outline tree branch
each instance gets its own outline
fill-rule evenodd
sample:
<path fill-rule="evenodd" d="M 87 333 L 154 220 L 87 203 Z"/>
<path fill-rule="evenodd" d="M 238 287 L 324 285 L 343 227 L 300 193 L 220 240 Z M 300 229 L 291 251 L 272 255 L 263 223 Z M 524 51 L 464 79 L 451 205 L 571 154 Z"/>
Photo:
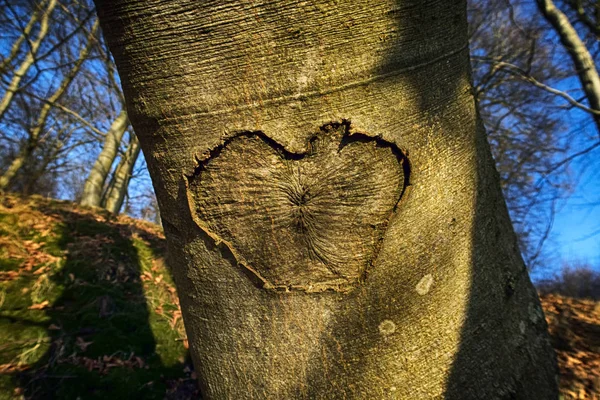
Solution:
<path fill-rule="evenodd" d="M 587 48 L 570 22 L 568 18 L 561 10 L 557 8 L 552 0 L 536 0 L 540 11 L 556 32 L 575 65 L 578 76 L 583 90 L 589 103 L 591 110 L 600 111 L 600 78 L 594 61 Z M 592 115 L 597 127 L 598 133 L 600 136 L 600 115 L 595 111 Z"/>

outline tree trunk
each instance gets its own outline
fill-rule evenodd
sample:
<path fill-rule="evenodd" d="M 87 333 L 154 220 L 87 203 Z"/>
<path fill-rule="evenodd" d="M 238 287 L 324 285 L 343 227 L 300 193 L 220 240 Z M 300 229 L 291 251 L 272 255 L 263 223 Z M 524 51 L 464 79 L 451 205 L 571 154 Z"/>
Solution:
<path fill-rule="evenodd" d="M 117 215 L 121 210 L 125 196 L 127 192 L 129 184 L 133 171 L 134 166 L 140 153 L 140 146 L 137 138 L 134 135 L 125 153 L 121 159 L 114 173 L 113 178 L 105 196 L 104 208 L 113 214 Z"/>
<path fill-rule="evenodd" d="M 561 42 L 573 61 L 576 70 L 586 99 L 588 100 L 591 113 L 597 128 L 598 133 L 600 136 L 600 78 L 593 58 L 566 15 L 557 7 L 552 0 L 536 0 L 539 8 L 546 19 L 551 25 L 560 39 Z"/>
<path fill-rule="evenodd" d="M 555 362 L 540 304 L 519 253 L 485 135 L 478 119 L 470 83 L 465 2 L 461 1 L 343 1 L 200 2 L 189 0 L 162 2 L 96 0 L 100 18 L 121 77 L 130 117 L 142 146 L 155 187 L 169 247 L 169 260 L 178 288 L 193 357 L 205 399 L 385 399 L 552 399 L 557 397 Z"/>
<path fill-rule="evenodd" d="M 31 67 L 35 63 L 37 52 L 48 31 L 49 25 L 49 19 L 57 3 L 57 0 L 50 0 L 45 9 L 41 18 L 39 31 L 35 40 L 31 43 L 24 59 L 15 72 L 0 102 L 0 121 L 7 111 L 18 89 L 23 78 Z"/>
<path fill-rule="evenodd" d="M 128 125 L 127 111 L 123 109 L 114 121 L 106 134 L 104 145 L 85 182 L 83 193 L 80 204 L 86 206 L 99 206 L 102 198 L 102 193 L 106 179 L 110 171 L 117 154 L 120 143 Z"/>

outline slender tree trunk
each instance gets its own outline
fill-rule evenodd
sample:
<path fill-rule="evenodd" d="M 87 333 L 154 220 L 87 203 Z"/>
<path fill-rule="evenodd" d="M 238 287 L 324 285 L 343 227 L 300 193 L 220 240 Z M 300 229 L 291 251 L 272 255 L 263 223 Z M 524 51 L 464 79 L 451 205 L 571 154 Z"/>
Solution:
<path fill-rule="evenodd" d="M 55 91 L 42 106 L 39 114 L 34 125 L 29 133 L 27 141 L 19 153 L 6 170 L 0 177 L 0 190 L 6 190 L 11 181 L 37 147 L 38 142 L 46 124 L 47 119 L 53 107 L 53 103 L 57 102 L 64 94 L 80 70 L 81 66 L 86 60 L 94 44 L 94 36 L 98 27 L 98 21 L 93 26 L 87 38 L 87 42 L 80 52 L 77 60 L 72 68 Z"/>
<path fill-rule="evenodd" d="M 121 210 L 133 171 L 134 166 L 140 153 L 139 141 L 134 135 L 125 153 L 121 159 L 114 173 L 114 175 L 108 190 L 105 196 L 105 201 L 104 208 L 113 214 L 117 215 Z"/>
<path fill-rule="evenodd" d="M 15 94 L 17 91 L 23 78 L 34 63 L 37 52 L 43 40 L 48 32 L 49 24 L 49 19 L 57 3 L 57 0 L 50 0 L 41 18 L 39 31 L 36 40 L 31 43 L 28 51 L 24 59 L 20 65 L 15 71 L 13 76 L 0 102 L 0 120 L 2 119 L 11 104 Z M 0 190 L 4 187 L 0 186 Z"/>
<path fill-rule="evenodd" d="M 125 109 L 124 108 L 113 122 L 105 137 L 105 141 L 102 149 L 90 172 L 88 177 L 85 182 L 83 193 L 80 203 L 85 206 L 100 206 L 103 191 L 106 179 L 117 155 L 119 146 L 129 123 Z"/>
<path fill-rule="evenodd" d="M 169 260 L 177 285 L 193 357 L 204 399 L 556 399 L 556 367 L 542 310 L 519 253 L 485 135 L 477 116 L 470 79 L 465 1 L 235 1 L 201 2 L 189 0 L 155 2 L 97 0 L 100 18 L 121 77 L 130 118 L 142 146 L 157 195 L 169 248 Z"/>
<path fill-rule="evenodd" d="M 45 1 L 43 1 L 36 6 L 32 12 L 31 16 L 28 22 L 22 31 L 21 35 L 15 40 L 7 57 L 3 59 L 0 63 L 0 73 L 4 73 L 18 54 L 21 48 L 21 46 L 25 40 L 29 41 L 29 38 L 32 30 L 41 15 L 45 15 L 49 17 L 48 9 L 44 9 Z M 46 24 L 46 30 L 47 28 L 47 22 Z M 41 28 L 44 28 L 43 24 Z M 29 47 L 28 50 L 32 50 Z M 50 8 L 50 12 L 52 11 Z"/>
<path fill-rule="evenodd" d="M 591 109 L 596 113 L 591 115 L 595 122 L 599 136 L 600 134 L 600 78 L 594 61 L 586 46 L 581 39 L 566 15 L 557 7 L 552 0 L 537 0 L 538 7 L 546 19 L 552 26 L 571 58 L 575 66 L 583 91 Z"/>

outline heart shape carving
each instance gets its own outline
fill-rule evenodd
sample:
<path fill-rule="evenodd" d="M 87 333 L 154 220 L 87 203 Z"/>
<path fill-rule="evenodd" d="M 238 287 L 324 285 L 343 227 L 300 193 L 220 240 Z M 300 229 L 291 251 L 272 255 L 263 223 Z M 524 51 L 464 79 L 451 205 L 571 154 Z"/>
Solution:
<path fill-rule="evenodd" d="M 363 281 L 368 267 L 375 261 L 385 230 L 405 187 L 405 157 L 393 143 L 361 134 L 349 134 L 349 124 L 343 123 L 323 126 L 309 141 L 306 154 L 289 153 L 279 144 L 260 132 L 241 134 L 228 140 L 200 161 L 195 173 L 186 180 L 190 210 L 197 225 L 218 243 L 225 244 L 243 267 L 265 288 L 284 290 L 321 291 L 325 290 L 346 291 Z"/>

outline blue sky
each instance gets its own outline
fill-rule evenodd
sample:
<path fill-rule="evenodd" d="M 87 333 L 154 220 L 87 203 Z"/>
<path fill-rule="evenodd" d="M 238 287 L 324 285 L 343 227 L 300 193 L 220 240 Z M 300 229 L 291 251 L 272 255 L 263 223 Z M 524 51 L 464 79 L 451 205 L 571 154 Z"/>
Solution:
<path fill-rule="evenodd" d="M 553 226 L 547 246 L 552 247 L 557 246 L 555 250 L 562 262 L 587 262 L 600 271 L 600 169 L 597 160 L 600 155 L 600 149 L 597 149 L 584 158 L 574 163 L 572 170 L 580 174 L 579 183 L 572 194 L 558 207 Z"/>

